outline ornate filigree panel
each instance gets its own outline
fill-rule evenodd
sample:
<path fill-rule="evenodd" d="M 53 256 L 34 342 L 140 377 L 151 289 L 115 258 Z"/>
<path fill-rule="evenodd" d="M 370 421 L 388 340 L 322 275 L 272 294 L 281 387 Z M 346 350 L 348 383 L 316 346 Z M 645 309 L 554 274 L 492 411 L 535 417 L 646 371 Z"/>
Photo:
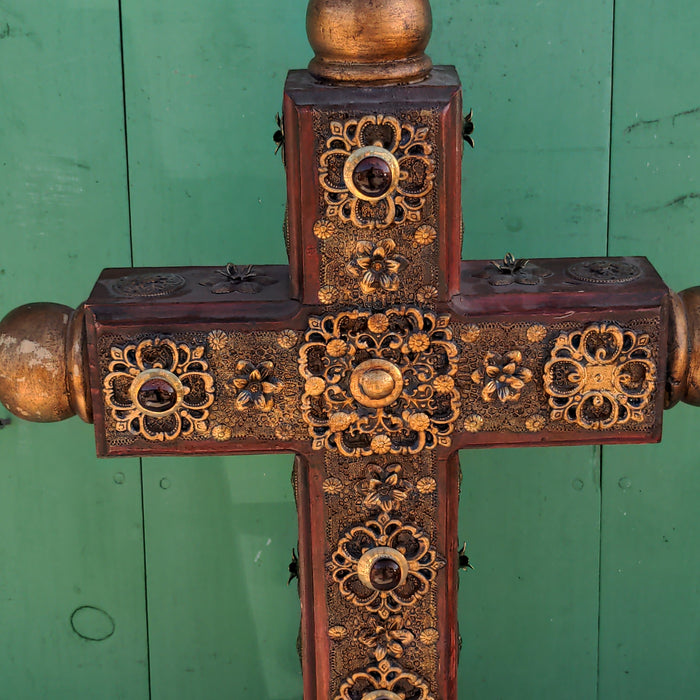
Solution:
<path fill-rule="evenodd" d="M 433 147 L 428 140 L 429 128 L 399 121 L 396 117 L 381 115 L 365 116 L 359 119 L 330 120 L 330 133 L 319 161 L 319 179 L 325 203 L 325 216 L 330 219 L 336 218 L 359 228 L 385 228 L 395 223 L 407 221 L 419 222 L 426 197 L 433 187 L 435 164 L 432 154 Z M 368 157 L 383 161 L 369 164 L 374 165 L 364 186 L 354 167 Z M 391 170 L 394 163 L 398 172 L 394 182 Z M 375 182 L 383 176 L 384 182 Z"/>
<path fill-rule="evenodd" d="M 130 337 L 110 334 L 103 335 L 98 342 L 105 407 L 107 445 L 131 445 L 138 439 L 167 442 L 182 439 L 193 441 L 212 440 L 223 442 L 243 438 L 276 441 L 308 439 L 308 429 L 300 415 L 299 404 L 304 385 L 298 373 L 298 345 L 302 333 L 294 331 L 228 331 L 218 329 L 208 332 L 188 332 L 162 336 L 141 334 Z"/>
<path fill-rule="evenodd" d="M 530 323 L 487 323 L 455 326 L 455 335 L 461 349 L 457 380 L 463 408 L 457 429 L 469 432 L 496 431 L 535 433 L 542 431 L 603 430 L 648 431 L 655 422 L 656 369 L 658 362 L 660 321 L 652 318 L 597 324 L 581 324 L 562 322 L 546 326 Z"/>
<path fill-rule="evenodd" d="M 582 331 L 560 334 L 551 353 L 551 359 L 545 366 L 544 386 L 549 399 L 551 420 L 561 420 L 588 429 L 602 430 L 631 422 L 642 423 L 645 418 L 644 410 L 648 405 L 656 384 L 656 368 L 649 343 L 649 334 L 622 330 L 614 324 L 592 324 Z"/>
<path fill-rule="evenodd" d="M 205 348 L 201 345 L 190 345 L 163 338 L 156 338 L 121 346 L 111 346 L 109 353 L 108 372 L 103 381 L 104 399 L 117 432 L 141 437 L 151 441 L 165 441 L 205 434 L 208 429 L 208 418 L 214 398 L 214 381 L 204 356 Z"/>
<path fill-rule="evenodd" d="M 457 347 L 453 340 L 448 317 L 410 307 L 400 307 L 379 313 L 363 310 L 355 310 L 311 318 L 300 352 L 299 365 L 305 384 L 301 407 L 315 449 L 329 448 L 348 456 L 379 454 L 412 454 L 441 445 L 447 447 L 459 413 L 460 399 L 455 383 Z"/>
<path fill-rule="evenodd" d="M 321 198 L 314 230 L 321 253 L 321 304 L 353 302 L 389 304 L 395 301 L 429 303 L 437 294 L 440 280 L 436 223 L 438 203 L 435 183 L 438 176 L 437 140 L 438 114 L 423 110 L 394 116 L 381 114 L 354 116 L 348 114 L 316 112 L 314 118 L 315 133 L 319 135 L 317 157 Z"/>
<path fill-rule="evenodd" d="M 399 665 L 390 663 L 387 659 L 366 669 L 357 672 L 348 677 L 341 687 L 338 697 L 341 700 L 406 700 L 434 700 L 426 682 L 416 674 L 406 671 Z"/>
<path fill-rule="evenodd" d="M 433 452 L 403 458 L 398 462 L 390 455 L 356 459 L 348 459 L 336 453 L 326 452 L 323 486 L 327 537 L 326 566 L 332 697 L 344 700 L 359 698 L 379 689 L 396 693 L 398 697 L 429 699 L 436 694 L 438 629 L 436 580 L 444 566 L 443 552 L 438 551 L 436 522 L 440 499 L 437 484 L 437 468 Z M 400 581 L 394 588 L 374 589 L 366 565 L 393 556 L 400 563 L 397 573 Z"/>

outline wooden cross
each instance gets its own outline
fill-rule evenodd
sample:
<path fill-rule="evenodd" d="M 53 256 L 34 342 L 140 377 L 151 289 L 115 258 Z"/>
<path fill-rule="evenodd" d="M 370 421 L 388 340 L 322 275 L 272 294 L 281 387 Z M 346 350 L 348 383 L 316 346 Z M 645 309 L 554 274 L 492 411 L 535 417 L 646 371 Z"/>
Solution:
<path fill-rule="evenodd" d="M 98 454 L 103 456 L 290 452 L 296 455 L 293 478 L 299 521 L 298 573 L 302 615 L 301 652 L 305 700 L 454 700 L 460 637 L 456 617 L 458 569 L 467 564 L 457 536 L 460 448 L 654 442 L 660 439 L 662 411 L 681 400 L 700 405 L 700 287 L 674 295 L 644 258 L 461 261 L 461 163 L 464 140 L 471 142 L 471 121 L 463 118 L 459 79 L 452 67 L 433 67 L 424 52 L 430 29 L 428 2 L 344 3 L 311 0 L 308 17 L 309 36 L 316 55 L 308 70 L 289 73 L 278 140 L 287 170 L 288 208 L 285 226 L 290 266 L 227 266 L 219 268 L 116 269 L 103 271 L 89 299 L 77 311 L 53 304 L 34 304 L 14 310 L 0 323 L 0 398 L 15 415 L 31 420 L 60 420 L 76 413 L 95 426 Z"/>

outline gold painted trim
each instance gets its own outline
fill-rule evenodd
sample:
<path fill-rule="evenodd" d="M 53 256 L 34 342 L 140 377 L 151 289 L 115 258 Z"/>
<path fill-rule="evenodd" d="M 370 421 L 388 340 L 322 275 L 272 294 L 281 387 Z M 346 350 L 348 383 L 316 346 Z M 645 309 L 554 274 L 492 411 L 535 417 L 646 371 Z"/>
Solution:
<path fill-rule="evenodd" d="M 347 159 L 344 165 L 343 174 L 345 184 L 350 192 L 359 199 L 371 202 L 377 202 L 385 198 L 394 192 L 398 184 L 400 175 L 400 168 L 397 158 L 389 151 L 382 147 L 374 145 L 360 148 L 354 151 Z M 390 169 L 391 173 L 391 183 L 388 189 L 379 195 L 374 197 L 367 195 L 359 190 L 354 183 L 352 176 L 357 165 L 368 157 L 376 157 L 386 162 Z"/>
<path fill-rule="evenodd" d="M 80 306 L 73 313 L 69 323 L 66 339 L 66 378 L 71 408 L 85 423 L 93 423 L 93 416 L 91 396 L 86 376 L 86 341 L 85 318 L 85 306 Z"/>
<path fill-rule="evenodd" d="M 688 386 L 688 373 L 690 362 L 690 347 L 688 319 L 683 301 L 677 293 L 669 292 L 670 310 L 669 349 L 664 409 L 670 409 L 683 399 L 686 394 Z"/>
<path fill-rule="evenodd" d="M 178 408 L 182 405 L 185 393 L 183 384 L 176 375 L 166 370 L 155 368 L 153 369 L 143 370 L 140 374 L 136 376 L 129 390 L 129 394 L 133 403 L 143 414 L 158 418 L 162 418 L 176 412 Z M 148 381 L 155 378 L 163 380 L 170 384 L 176 393 L 176 401 L 172 408 L 159 412 L 146 409 L 138 400 L 138 393 L 142 386 Z"/>
<path fill-rule="evenodd" d="M 401 572 L 401 578 L 399 582 L 392 590 L 400 587 L 406 582 L 409 571 L 409 565 L 404 555 L 396 549 L 390 547 L 380 546 L 369 550 L 362 555 L 358 562 L 357 567 L 358 577 L 363 585 L 372 590 L 382 591 L 372 584 L 370 577 L 370 573 L 373 566 L 378 560 L 385 559 L 391 560 L 398 564 Z"/>
<path fill-rule="evenodd" d="M 368 407 L 379 408 L 387 406 L 395 402 L 403 392 L 404 384 L 401 369 L 389 361 L 375 358 L 363 362 L 354 369 L 350 377 L 350 391 L 353 397 L 361 404 Z M 393 381 L 393 388 L 388 392 L 384 381 L 387 376 Z"/>

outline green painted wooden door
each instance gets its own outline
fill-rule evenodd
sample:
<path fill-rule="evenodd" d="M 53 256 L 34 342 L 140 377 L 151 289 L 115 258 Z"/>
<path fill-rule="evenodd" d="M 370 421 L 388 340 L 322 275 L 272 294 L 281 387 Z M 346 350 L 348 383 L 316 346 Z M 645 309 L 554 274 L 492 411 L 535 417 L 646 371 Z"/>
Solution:
<path fill-rule="evenodd" d="M 86 296 L 101 267 L 283 262 L 284 173 L 270 141 L 287 67 L 304 67 L 310 57 L 304 33 L 305 0 L 163 2 L 152 0 L 3 0 L 0 14 L 0 310 L 42 299 L 77 305 Z M 77 420 L 42 426 L 15 421 L 0 434 L 0 699 L 70 698 L 300 700 L 301 680 L 295 645 L 299 611 L 295 588 L 286 586 L 287 566 L 296 537 L 289 457 L 95 460 L 92 430 Z M 464 83 L 466 105 L 475 108 L 477 149 L 464 155 L 465 257 L 480 258 L 618 254 L 647 254 L 675 290 L 699 283 L 700 103 L 698 92 L 700 5 L 694 0 L 596 0 L 584 3 L 433 0 L 434 30 L 430 53 L 436 63 L 456 63 Z M 462 576 L 460 699 L 688 699 L 700 696 L 700 525 L 695 514 L 700 485 L 696 432 L 700 415 L 683 406 L 666 415 L 664 443 L 656 446 L 465 451 L 461 530 L 476 570 Z"/>

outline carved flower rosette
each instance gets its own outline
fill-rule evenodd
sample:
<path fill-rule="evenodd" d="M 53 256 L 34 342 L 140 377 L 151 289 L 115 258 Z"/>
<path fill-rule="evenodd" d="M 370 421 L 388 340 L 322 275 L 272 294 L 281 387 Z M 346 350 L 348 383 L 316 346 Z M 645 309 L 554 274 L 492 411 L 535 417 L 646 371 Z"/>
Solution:
<path fill-rule="evenodd" d="M 377 614 L 385 620 L 411 606 L 428 593 L 437 571 L 444 566 L 444 561 L 439 558 L 428 537 L 423 531 L 384 512 L 364 524 L 353 528 L 341 538 L 327 565 L 332 578 L 339 586 L 339 591 L 346 600 L 371 613 Z M 401 585 L 388 590 L 380 590 L 367 586 L 361 579 L 361 570 L 363 555 L 380 547 L 395 550 L 405 558 L 406 572 Z"/>
<path fill-rule="evenodd" d="M 331 135 L 320 158 L 320 181 L 328 218 L 336 218 L 360 228 L 386 228 L 393 224 L 420 221 L 426 195 L 432 190 L 435 176 L 435 162 L 431 155 L 432 147 L 428 142 L 428 128 L 402 123 L 394 116 L 372 115 L 343 122 L 335 121 L 330 123 Z M 354 186 L 346 165 L 353 153 L 368 151 L 374 148 L 379 149 L 381 155 L 393 165 L 396 177 L 381 196 L 366 199 Z"/>
<path fill-rule="evenodd" d="M 656 370 L 648 335 L 623 330 L 613 324 L 594 324 L 581 331 L 559 334 L 544 372 L 544 386 L 549 399 L 551 420 L 563 420 L 586 429 L 600 430 L 626 424 L 630 421 L 641 422 L 645 419 L 644 410 L 650 401 L 656 382 Z"/>
<path fill-rule="evenodd" d="M 458 346 L 454 343 L 448 317 L 410 307 L 389 308 L 383 313 L 358 310 L 311 318 L 299 358 L 300 372 L 306 383 L 302 401 L 302 414 L 309 427 L 314 449 L 333 449 L 348 457 L 367 456 L 375 454 L 415 454 L 422 450 L 451 445 L 450 435 L 459 414 L 460 398 L 454 379 L 457 369 Z"/>
<path fill-rule="evenodd" d="M 109 373 L 105 376 L 103 384 L 105 404 L 115 422 L 116 430 L 139 436 L 151 441 L 168 441 L 198 433 L 206 433 L 209 410 L 214 400 L 214 381 L 204 357 L 205 348 L 201 346 L 192 347 L 162 338 L 153 338 L 138 343 L 110 349 Z"/>

